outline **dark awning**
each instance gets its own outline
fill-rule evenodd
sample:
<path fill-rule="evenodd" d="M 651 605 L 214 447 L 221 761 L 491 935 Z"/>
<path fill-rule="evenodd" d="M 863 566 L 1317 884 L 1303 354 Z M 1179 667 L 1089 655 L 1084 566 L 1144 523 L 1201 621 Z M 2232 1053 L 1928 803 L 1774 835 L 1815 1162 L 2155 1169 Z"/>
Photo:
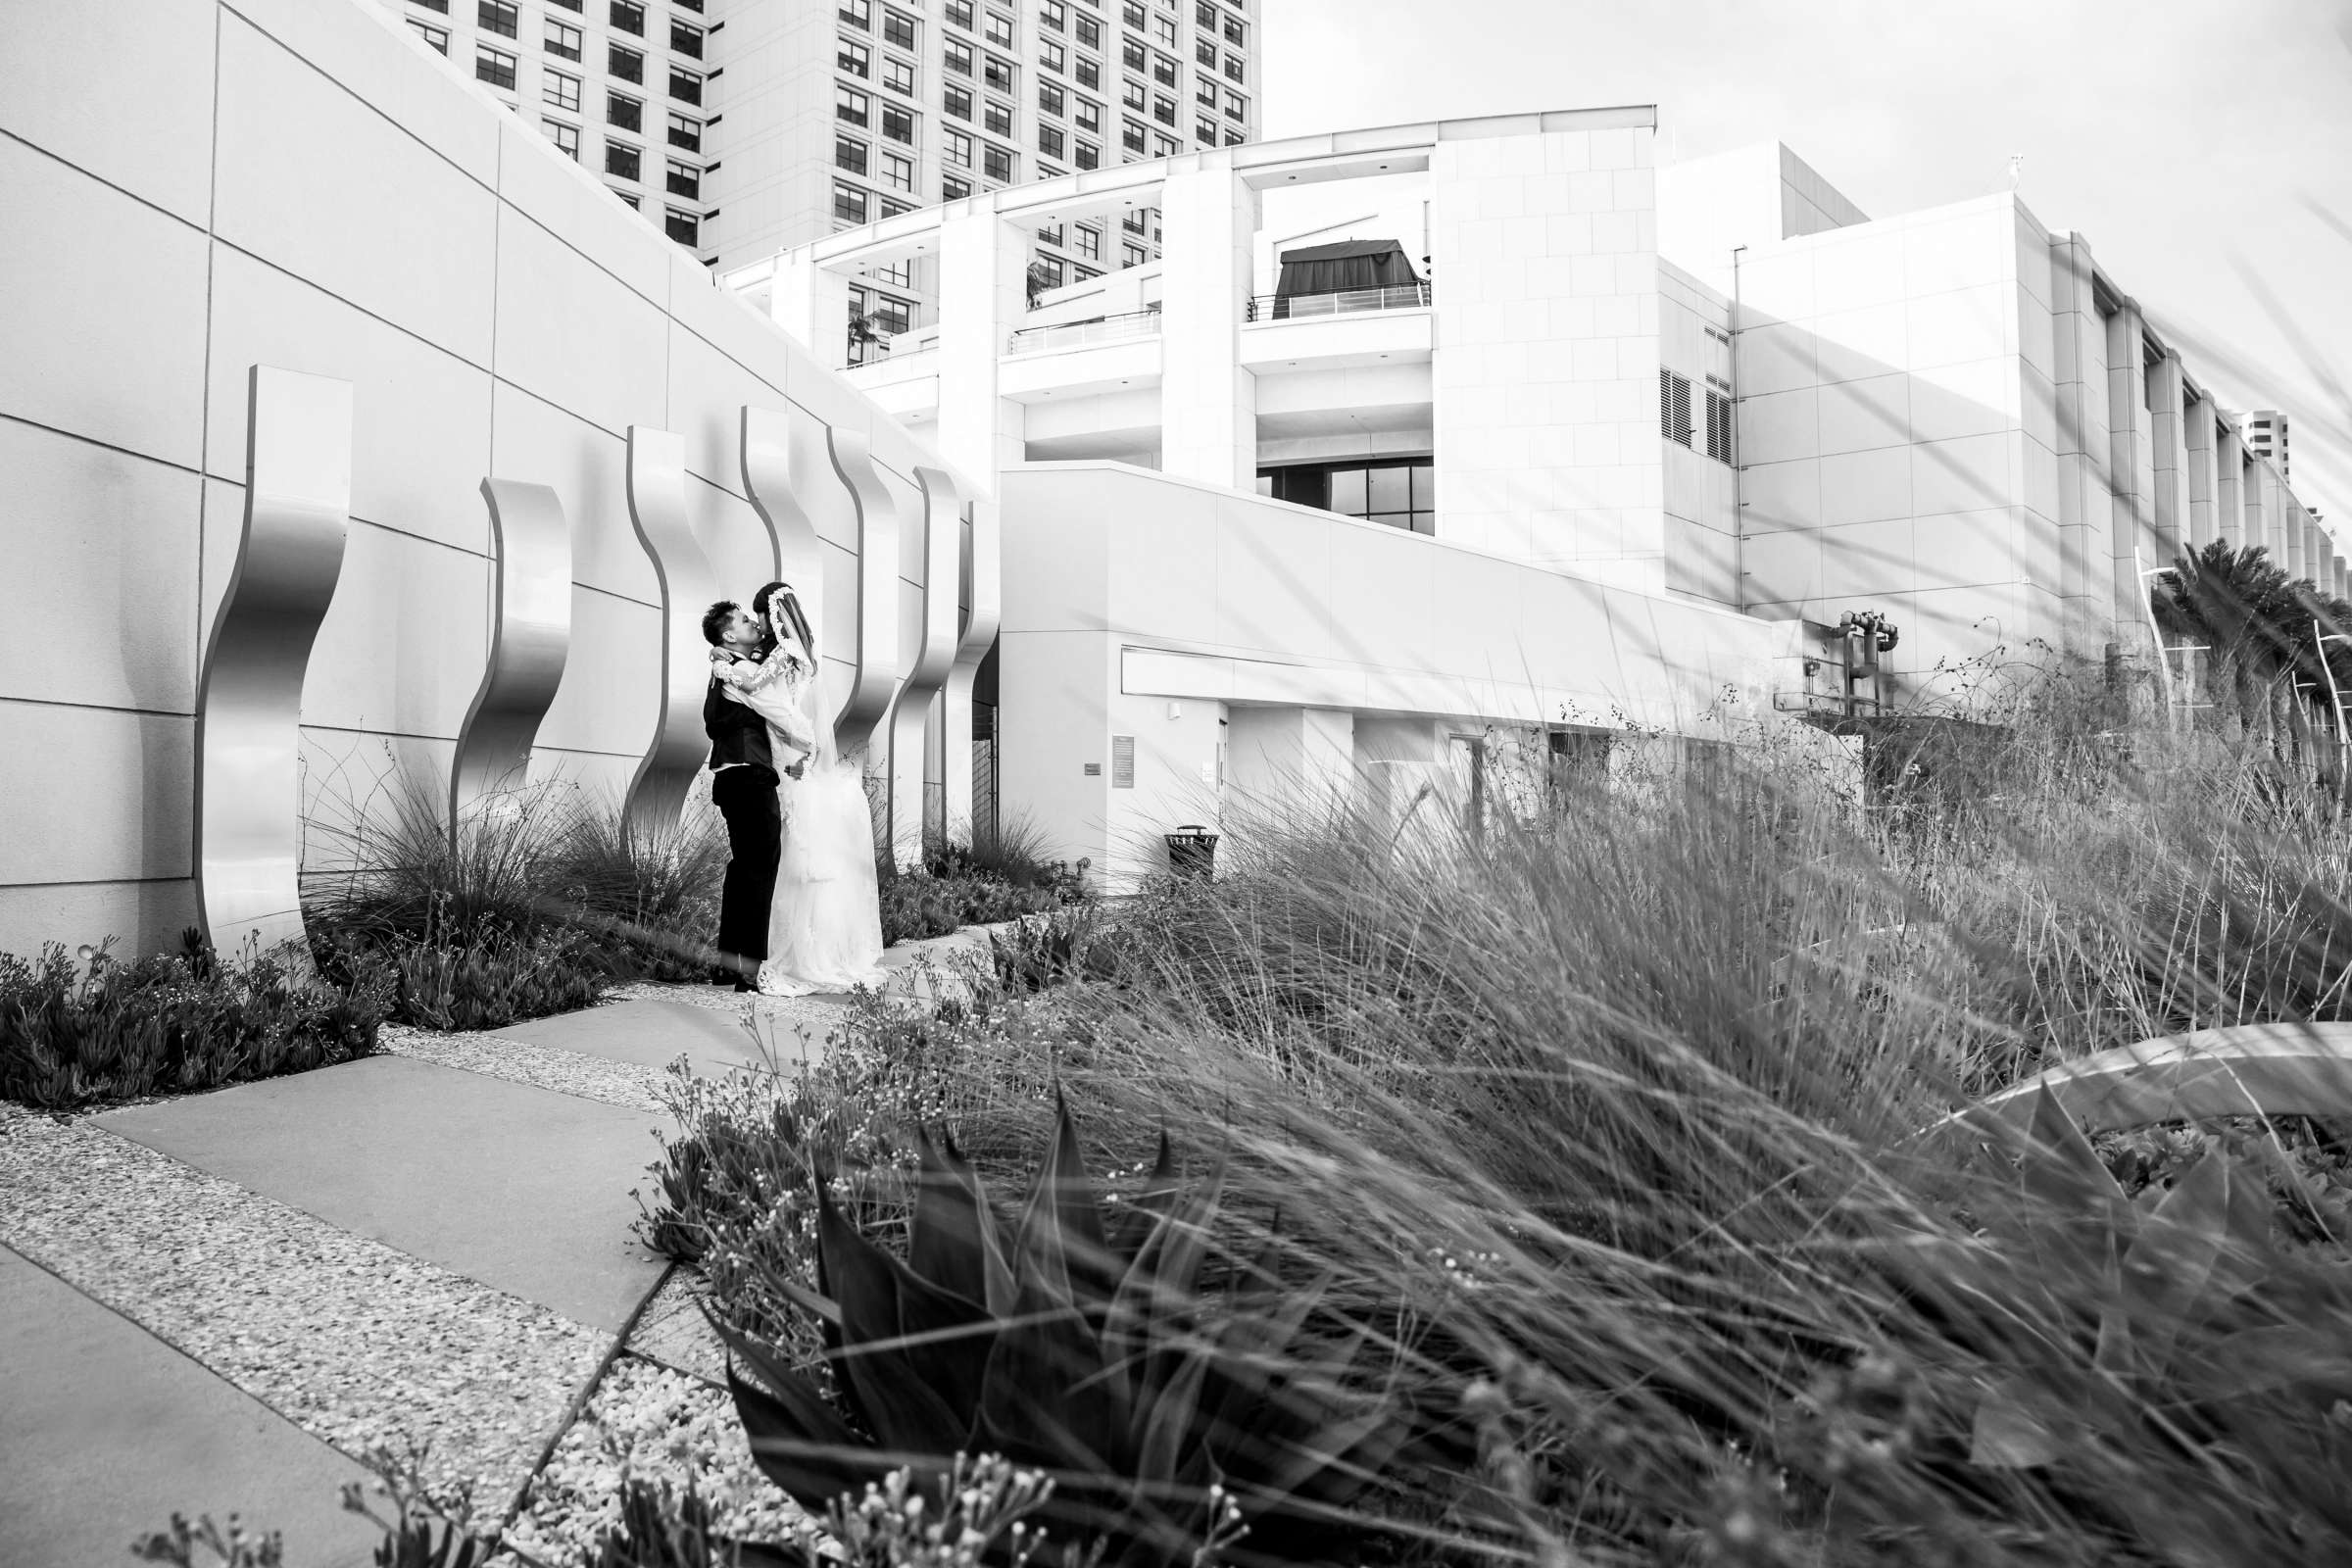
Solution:
<path fill-rule="evenodd" d="M 1287 250 L 1279 255 L 1281 267 L 1276 292 L 1279 298 L 1415 284 L 1419 280 L 1399 243 L 1394 240 L 1352 240 Z"/>

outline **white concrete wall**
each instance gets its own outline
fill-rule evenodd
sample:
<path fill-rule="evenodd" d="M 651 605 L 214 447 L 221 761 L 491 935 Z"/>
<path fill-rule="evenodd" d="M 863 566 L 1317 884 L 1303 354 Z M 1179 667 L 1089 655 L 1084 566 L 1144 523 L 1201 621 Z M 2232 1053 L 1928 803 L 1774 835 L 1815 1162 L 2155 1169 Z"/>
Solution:
<path fill-rule="evenodd" d="M 368 800 L 396 760 L 443 768 L 486 658 L 490 565 L 480 481 L 487 473 L 553 486 L 574 528 L 573 640 L 563 685 L 540 732 L 533 772 L 612 789 L 628 779 L 656 722 L 659 621 L 657 578 L 629 524 L 622 483 L 625 428 L 636 423 L 683 434 L 695 525 L 725 587 L 747 597 L 770 572 L 768 537 L 742 494 L 737 418 L 745 403 L 786 411 L 820 452 L 826 423 L 866 432 L 903 494 L 920 449 L 871 404 L 715 285 L 698 265 L 397 24 L 347 0 L 155 0 L 145 5 L 67 7 L 34 27 L 0 28 L 0 549 L 30 583 L 0 630 L 0 951 L 114 935 L 138 948 L 173 939 L 193 917 L 190 844 L 194 707 L 201 650 L 242 527 L 247 368 L 257 361 L 355 384 L 354 517 L 341 579 L 311 663 L 303 710 L 312 810 L 323 816 Z M 856 574 L 846 500 L 813 489 L 808 502 L 825 538 L 824 600 L 849 606 Z M 820 631 L 836 684 L 854 627 L 829 613 Z M 903 548 L 902 605 L 920 606 L 922 554 Z"/>
<path fill-rule="evenodd" d="M 1370 719 L 1654 725 L 1678 732 L 1705 728 L 1724 697 L 1765 709 L 1782 661 L 1797 652 L 1791 627 L 1544 570 L 1433 538 L 1111 464 L 1051 464 L 1012 468 L 1004 475 L 1005 617 L 1001 653 L 1002 801 L 1051 829 L 1055 856 L 1090 858 L 1115 888 L 1155 867 L 1159 834 L 1182 822 L 1218 820 L 1201 771 L 1217 772 L 1215 717 L 1227 717 L 1227 779 L 1246 788 L 1290 766 L 1326 778 L 1348 753 L 1336 720 L 1236 716 L 1252 710 L 1348 715 L 1361 737 Z M 1137 735 L 1137 789 L 1111 788 L 1110 735 Z"/>
<path fill-rule="evenodd" d="M 1441 466 L 1439 534 L 1518 561 L 1662 592 L 1666 550 L 1655 405 L 1658 320 L 1652 124 L 1643 111 L 1641 122 L 1440 141 L 1430 154 L 1432 265 L 1442 295 L 1435 362 L 1435 431 Z"/>
<path fill-rule="evenodd" d="M 1659 301 L 1659 365 L 1690 381 L 1693 436 L 1689 447 L 1658 434 L 1663 469 L 1662 499 L 1666 544 L 1665 586 L 1732 609 L 1742 604 L 1737 473 L 1731 464 L 1708 455 L 1707 393 L 1723 395 L 1734 379 L 1731 301 L 1661 258 Z"/>

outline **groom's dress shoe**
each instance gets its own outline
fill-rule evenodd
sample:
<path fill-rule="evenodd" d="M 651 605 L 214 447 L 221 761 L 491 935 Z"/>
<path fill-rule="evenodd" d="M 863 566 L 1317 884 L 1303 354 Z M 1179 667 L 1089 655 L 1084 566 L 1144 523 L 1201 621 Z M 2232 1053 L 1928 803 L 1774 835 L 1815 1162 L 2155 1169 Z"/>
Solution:
<path fill-rule="evenodd" d="M 759 988 L 754 984 L 737 978 L 734 983 L 733 989 L 737 994 L 756 993 Z"/>

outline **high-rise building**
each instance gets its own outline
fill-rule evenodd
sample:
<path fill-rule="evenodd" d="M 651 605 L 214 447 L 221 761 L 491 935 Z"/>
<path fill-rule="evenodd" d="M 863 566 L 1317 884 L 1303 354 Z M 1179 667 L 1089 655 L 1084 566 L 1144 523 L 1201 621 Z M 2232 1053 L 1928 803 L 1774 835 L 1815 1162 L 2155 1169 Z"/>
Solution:
<path fill-rule="evenodd" d="M 709 127 L 718 121 L 711 102 L 720 21 L 708 14 L 724 0 L 378 0 L 384 9 L 401 16 L 426 45 L 443 54 L 573 159 L 600 172 L 609 188 L 707 263 L 715 259 L 706 219 L 710 207 L 705 174 L 716 162 Z"/>
<path fill-rule="evenodd" d="M 2251 411 L 2236 416 L 2246 450 L 2276 464 L 2282 479 L 2291 479 L 2288 416 L 2281 411 L 2265 409 Z"/>
<path fill-rule="evenodd" d="M 1256 139 L 1260 124 L 1260 74 L 1249 0 L 377 0 L 418 34 L 706 263 L 727 268 L 905 212 L 1009 185 Z M 1139 209 L 1115 222 L 1041 226 L 1031 248 L 1032 289 L 1048 290 L 1150 260 L 1159 254 L 1159 214 Z M 850 364 L 927 314 L 936 294 L 935 259 L 875 272 L 853 289 L 842 359 Z"/>

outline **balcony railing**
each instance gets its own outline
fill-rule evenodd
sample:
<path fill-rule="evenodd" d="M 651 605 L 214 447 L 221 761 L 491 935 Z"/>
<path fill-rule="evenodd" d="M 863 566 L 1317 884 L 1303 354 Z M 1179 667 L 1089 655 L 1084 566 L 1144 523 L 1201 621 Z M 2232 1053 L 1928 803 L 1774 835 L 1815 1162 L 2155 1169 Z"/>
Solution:
<path fill-rule="evenodd" d="M 1251 322 L 1427 308 L 1432 304 L 1432 284 L 1425 280 L 1415 283 L 1320 294 L 1253 297 L 1250 300 L 1245 319 Z"/>
<path fill-rule="evenodd" d="M 1012 332 L 1006 353 L 1019 354 L 1090 346 L 1095 344 L 1156 334 L 1160 331 L 1160 310 L 1156 307 L 1143 311 L 1108 317 L 1094 320 L 1026 328 Z"/>

